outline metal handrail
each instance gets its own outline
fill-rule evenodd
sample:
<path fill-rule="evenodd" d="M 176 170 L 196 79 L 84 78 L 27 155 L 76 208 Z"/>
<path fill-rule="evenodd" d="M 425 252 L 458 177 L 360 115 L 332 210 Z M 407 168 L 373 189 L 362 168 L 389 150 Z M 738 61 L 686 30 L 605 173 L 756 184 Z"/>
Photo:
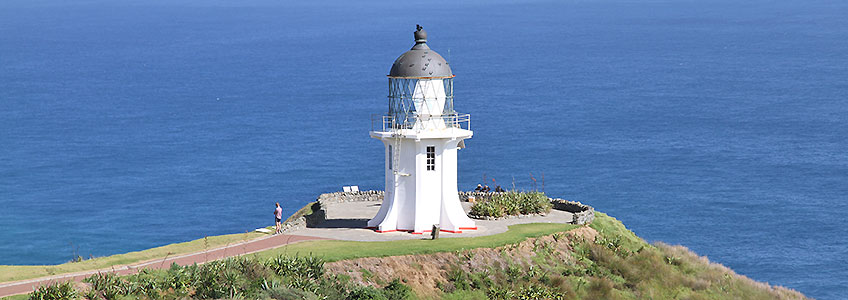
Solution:
<path fill-rule="evenodd" d="M 408 115 L 402 119 L 392 115 L 382 115 L 374 114 L 372 117 L 372 131 L 380 131 L 384 132 L 407 129 L 414 130 L 419 130 L 430 129 L 434 123 L 439 124 L 439 119 L 445 124 L 445 128 L 456 128 L 470 130 L 470 114 L 454 114 L 434 116 Z"/>

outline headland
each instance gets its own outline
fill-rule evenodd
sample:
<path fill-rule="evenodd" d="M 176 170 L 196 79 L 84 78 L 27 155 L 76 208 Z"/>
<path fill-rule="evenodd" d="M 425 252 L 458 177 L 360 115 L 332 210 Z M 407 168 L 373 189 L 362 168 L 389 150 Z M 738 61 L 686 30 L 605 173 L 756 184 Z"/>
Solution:
<path fill-rule="evenodd" d="M 0 296 L 26 293 L 39 286 L 54 287 L 60 282 L 71 281 L 74 290 L 99 292 L 90 278 L 103 278 L 104 274 L 117 274 L 115 284 L 132 286 L 136 280 L 150 276 L 166 281 L 172 272 L 200 272 L 210 267 L 224 268 L 246 279 L 251 276 L 244 267 L 273 269 L 274 262 L 304 262 L 299 257 L 312 261 L 321 272 L 316 275 L 266 274 L 264 280 L 279 280 L 281 287 L 265 289 L 247 286 L 230 286 L 244 294 L 274 299 L 275 289 L 309 298 L 332 295 L 355 298 L 366 292 L 390 298 L 401 286 L 405 297 L 471 299 L 505 299 L 535 295 L 536 299 L 589 299 L 593 298 L 628 299 L 644 297 L 706 299 L 804 299 L 801 293 L 751 280 L 695 254 L 680 246 L 647 243 L 610 216 L 596 211 L 591 206 L 561 199 L 550 199 L 552 208 L 548 213 L 501 218 L 478 219 L 478 229 L 458 233 L 442 232 L 438 239 L 402 232 L 378 233 L 362 226 L 379 208 L 382 191 L 324 193 L 287 219 L 284 234 L 268 235 L 253 232 L 214 237 L 137 252 L 54 266 L 0 266 Z M 488 195 L 460 192 L 463 208 L 468 212 L 472 204 L 469 199 L 481 199 Z M 184 290 L 190 298 L 202 298 L 200 285 Z M 307 280 L 314 285 L 303 286 L 295 284 L 296 280 Z M 343 285 L 323 286 L 329 281 L 340 281 Z M 201 285 L 211 284 L 198 281 L 190 284 Z M 156 291 L 157 296 L 172 292 Z M 122 290 L 129 297 L 133 291 Z M 23 294 L 13 299 L 26 299 Z"/>

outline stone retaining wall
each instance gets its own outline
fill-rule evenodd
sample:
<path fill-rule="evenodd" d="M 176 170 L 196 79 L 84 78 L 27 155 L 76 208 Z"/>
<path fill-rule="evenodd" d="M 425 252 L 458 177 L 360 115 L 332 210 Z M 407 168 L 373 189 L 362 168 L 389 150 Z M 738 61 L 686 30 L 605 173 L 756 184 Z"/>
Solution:
<path fill-rule="evenodd" d="M 320 203 L 333 203 L 354 202 L 377 201 L 383 201 L 384 191 L 371 190 L 369 191 L 347 192 L 337 192 L 321 194 L 317 200 Z"/>
<path fill-rule="evenodd" d="M 594 208 L 590 206 L 574 201 L 570 201 L 562 199 L 556 198 L 552 198 L 551 201 L 554 209 L 566 211 L 573 213 L 573 224 L 587 224 L 592 222 L 594 218 Z"/>
<path fill-rule="evenodd" d="M 460 201 L 467 202 L 470 197 L 473 196 L 477 199 L 489 198 L 493 195 L 497 194 L 501 194 L 502 193 L 491 192 L 487 192 L 465 191 L 460 191 L 459 193 L 459 197 Z"/>
<path fill-rule="evenodd" d="M 283 231 L 291 231 L 307 227 L 312 227 L 326 220 L 327 210 L 327 204 L 332 203 L 383 201 L 384 195 L 384 191 L 372 190 L 367 191 L 349 192 L 336 192 L 320 194 L 316 201 L 309 204 L 312 213 L 299 216 L 295 216 L 308 207 L 303 208 L 283 223 Z M 594 218 L 594 209 L 590 206 L 578 202 L 565 200 L 557 198 L 550 198 L 554 209 L 566 211 L 573 213 L 572 224 L 586 224 L 591 223 Z M 490 197 L 496 193 L 491 192 L 487 193 L 471 191 L 462 191 L 458 193 L 460 201 L 468 201 L 469 197 L 473 196 L 477 199 L 481 199 Z"/>

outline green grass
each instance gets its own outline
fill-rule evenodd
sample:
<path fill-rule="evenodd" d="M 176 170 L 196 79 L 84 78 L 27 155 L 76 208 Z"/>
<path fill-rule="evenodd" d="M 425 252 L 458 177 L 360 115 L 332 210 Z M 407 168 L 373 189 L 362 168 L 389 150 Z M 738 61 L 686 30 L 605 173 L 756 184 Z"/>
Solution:
<path fill-rule="evenodd" d="M 303 216 L 307 215 L 311 215 L 313 212 L 312 208 L 316 203 L 317 205 L 317 201 L 312 202 L 308 203 L 307 204 L 296 212 L 286 219 L 283 223 L 287 223 L 295 220 Z"/>
<path fill-rule="evenodd" d="M 5 300 L 25 300 L 29 299 L 29 294 L 18 294 L 20 295 L 16 295 L 5 297 L 0 298 L 0 299 Z"/>
<path fill-rule="evenodd" d="M 456 290 L 456 291 L 442 295 L 441 299 L 446 300 L 487 300 L 489 299 L 484 291 L 478 290 Z"/>
<path fill-rule="evenodd" d="M 379 257 L 455 251 L 463 249 L 484 248 L 492 248 L 519 242 L 531 237 L 537 237 L 570 230 L 579 227 L 579 225 L 547 223 L 510 225 L 508 231 L 500 234 L 478 237 L 456 238 L 443 238 L 435 240 L 427 240 L 423 239 L 375 242 L 366 242 L 331 240 L 310 241 L 297 243 L 274 249 L 263 251 L 258 253 L 259 258 L 270 258 L 282 254 L 320 257 L 327 261 L 334 261 L 366 257 Z"/>
<path fill-rule="evenodd" d="M 714 264 L 681 246 L 672 246 L 660 243 L 652 245 L 647 243 L 625 227 L 620 221 L 603 213 L 596 212 L 594 220 L 590 226 L 600 234 L 595 241 L 582 241 L 573 245 L 577 264 L 570 266 L 568 281 L 581 280 L 588 283 L 582 287 L 572 283 L 572 295 L 579 299 L 640 299 L 644 298 L 665 299 L 785 299 L 803 298 L 802 295 L 790 290 L 755 282 L 720 265 Z"/>
<path fill-rule="evenodd" d="M 130 264 L 182 254 L 196 252 L 236 243 L 260 237 L 266 234 L 250 232 L 246 233 L 213 236 L 188 242 L 173 244 L 141 251 L 91 259 L 80 262 L 68 263 L 57 265 L 28 265 L 20 266 L 0 265 L 0 282 L 5 282 L 36 278 L 40 277 L 108 268 L 112 266 Z"/>
<path fill-rule="evenodd" d="M 650 245 L 631 231 L 625 227 L 623 223 L 612 217 L 611 217 L 604 213 L 595 211 L 595 218 L 589 226 L 597 231 L 604 236 L 614 236 L 621 237 L 623 247 L 632 252 L 638 251 L 639 249 Z"/>

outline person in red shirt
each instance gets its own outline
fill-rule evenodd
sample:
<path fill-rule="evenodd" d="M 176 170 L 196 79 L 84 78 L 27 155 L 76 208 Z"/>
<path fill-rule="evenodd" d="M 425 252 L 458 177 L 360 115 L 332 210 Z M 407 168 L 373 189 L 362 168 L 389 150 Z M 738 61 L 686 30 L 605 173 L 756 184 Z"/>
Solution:
<path fill-rule="evenodd" d="M 282 231 L 281 221 L 282 215 L 282 210 L 279 203 L 277 201 L 276 206 L 276 208 L 274 212 L 275 217 L 276 229 L 275 234 L 281 233 Z"/>

